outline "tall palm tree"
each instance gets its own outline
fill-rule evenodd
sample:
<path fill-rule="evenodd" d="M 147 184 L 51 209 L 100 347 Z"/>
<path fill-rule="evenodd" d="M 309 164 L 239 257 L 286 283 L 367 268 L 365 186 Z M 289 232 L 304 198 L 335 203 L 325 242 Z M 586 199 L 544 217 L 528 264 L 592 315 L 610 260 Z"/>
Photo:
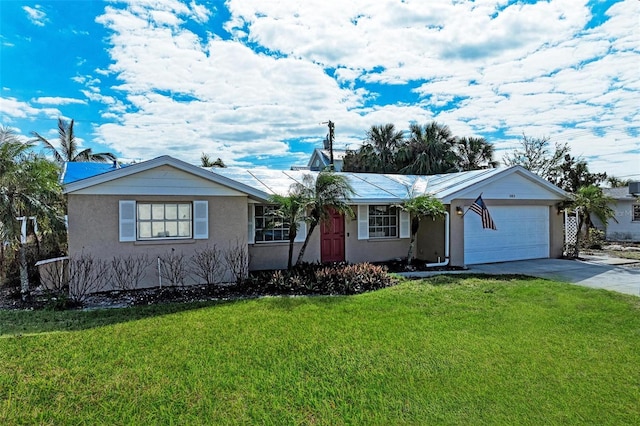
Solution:
<path fill-rule="evenodd" d="M 24 217 L 36 217 L 40 228 L 60 229 L 63 223 L 63 199 L 61 189 L 58 182 L 58 169 L 55 164 L 43 157 L 32 153 L 33 143 L 22 143 L 11 130 L 3 127 L 0 130 L 0 238 L 3 251 L 6 244 L 14 249 L 18 249 L 20 256 L 22 291 L 24 298 L 28 292 L 28 282 L 26 274 L 26 261 L 21 238 L 22 234 L 21 225 L 17 218 Z M 4 260 L 4 251 L 2 255 Z"/>
<path fill-rule="evenodd" d="M 458 157 L 458 167 L 460 171 L 467 171 L 491 168 L 497 167 L 498 162 L 493 159 L 494 151 L 494 147 L 483 138 L 469 137 L 463 137 L 458 140 L 455 146 L 456 153 Z"/>
<path fill-rule="evenodd" d="M 404 133 L 400 130 L 396 130 L 394 124 L 390 123 L 383 125 L 374 125 L 366 132 L 366 142 L 374 147 L 378 154 L 380 159 L 381 171 L 383 173 L 389 172 L 394 170 L 394 155 L 398 148 L 404 141 Z"/>
<path fill-rule="evenodd" d="M 397 157 L 402 168 L 399 169 L 400 173 L 409 174 L 425 175 L 452 172 L 457 170 L 457 157 L 454 149 L 456 140 L 448 126 L 440 124 L 436 122 L 432 122 L 423 126 L 416 124 L 410 125 L 410 134 L 409 141 L 399 149 Z"/>
<path fill-rule="evenodd" d="M 113 153 L 93 153 L 91 147 L 78 152 L 78 145 L 76 141 L 73 129 L 74 125 L 74 119 L 67 124 L 62 118 L 58 118 L 58 128 L 60 149 L 56 148 L 51 142 L 36 132 L 32 132 L 33 142 L 39 142 L 43 144 L 45 149 L 52 154 L 56 163 L 61 164 L 67 162 L 99 162 L 104 163 L 117 160 Z"/>
<path fill-rule="evenodd" d="M 296 265 L 301 263 L 312 233 L 319 224 L 330 219 L 332 210 L 344 214 L 354 215 L 348 203 L 348 202 L 355 192 L 344 175 L 340 175 L 330 171 L 326 171 L 319 173 L 315 179 L 312 175 L 304 175 L 302 182 L 293 185 L 291 193 L 300 195 L 304 201 L 304 211 L 306 211 L 306 215 L 305 219 L 308 226 L 308 231 L 296 261 Z"/>

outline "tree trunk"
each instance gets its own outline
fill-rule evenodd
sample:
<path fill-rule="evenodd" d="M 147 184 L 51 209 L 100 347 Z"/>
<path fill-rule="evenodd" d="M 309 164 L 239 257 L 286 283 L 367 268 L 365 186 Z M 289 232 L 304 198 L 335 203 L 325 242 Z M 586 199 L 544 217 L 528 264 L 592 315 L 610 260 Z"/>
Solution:
<path fill-rule="evenodd" d="M 288 258 L 287 269 L 290 270 L 292 269 L 292 267 L 293 249 L 296 236 L 297 236 L 297 232 L 291 230 L 291 228 L 290 227 L 289 238 Z"/>
<path fill-rule="evenodd" d="M 311 236 L 317 224 L 313 223 L 309 226 L 309 230 L 305 238 L 305 240 L 302 247 L 301 248 L 296 262 L 296 266 L 300 264 L 304 255 L 306 249 Z"/>
<path fill-rule="evenodd" d="M 24 244 L 20 244 L 19 249 L 19 264 L 20 272 L 21 292 L 22 300 L 25 302 L 29 295 L 29 285 L 27 264 L 26 257 L 26 252 Z"/>
<path fill-rule="evenodd" d="M 413 258 L 413 254 L 416 238 L 416 233 L 412 233 L 408 252 L 407 261 L 407 266 L 411 266 L 411 265 Z"/>

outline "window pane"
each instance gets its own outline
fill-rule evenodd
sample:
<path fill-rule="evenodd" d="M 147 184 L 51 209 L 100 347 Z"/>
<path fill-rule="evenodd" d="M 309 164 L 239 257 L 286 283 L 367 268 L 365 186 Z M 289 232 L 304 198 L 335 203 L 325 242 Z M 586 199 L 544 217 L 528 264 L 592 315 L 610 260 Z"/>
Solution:
<path fill-rule="evenodd" d="M 183 237 L 190 237 L 191 235 L 191 226 L 190 222 L 184 221 L 180 221 L 178 227 L 178 236 Z"/>
<path fill-rule="evenodd" d="M 165 236 L 170 237 L 174 237 L 178 236 L 178 226 L 177 222 L 165 222 Z"/>
<path fill-rule="evenodd" d="M 143 220 L 147 220 L 151 219 L 151 205 L 149 204 L 138 204 L 138 219 Z"/>
<path fill-rule="evenodd" d="M 164 222 L 153 222 L 151 223 L 152 235 L 154 237 L 166 237 L 164 226 Z"/>
<path fill-rule="evenodd" d="M 152 219 L 156 220 L 160 220 L 164 219 L 164 205 L 162 204 L 153 204 L 152 207 Z"/>
<path fill-rule="evenodd" d="M 179 218 L 185 220 L 191 219 L 191 205 L 189 204 L 179 204 L 178 206 L 178 210 Z"/>
<path fill-rule="evenodd" d="M 168 204 L 166 205 L 165 206 L 165 219 L 169 220 L 173 220 L 177 219 L 178 215 L 178 205 Z"/>
<path fill-rule="evenodd" d="M 150 238 L 152 237 L 151 230 L 151 223 L 149 222 L 140 222 L 139 225 L 139 238 Z"/>

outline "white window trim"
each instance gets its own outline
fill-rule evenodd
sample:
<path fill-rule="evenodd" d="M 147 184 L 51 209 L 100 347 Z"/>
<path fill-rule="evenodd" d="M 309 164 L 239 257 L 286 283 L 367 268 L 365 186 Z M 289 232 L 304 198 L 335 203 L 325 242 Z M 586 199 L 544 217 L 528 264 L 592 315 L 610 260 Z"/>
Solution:
<path fill-rule="evenodd" d="M 397 226 L 398 230 L 398 236 L 386 237 L 370 237 L 369 232 L 369 204 L 365 205 L 358 205 L 358 240 L 366 240 L 370 239 L 375 240 L 389 240 L 410 238 L 411 229 L 410 216 L 408 212 L 400 210 L 399 218 Z M 383 204 L 371 204 L 374 205 L 385 205 Z"/>
<path fill-rule="evenodd" d="M 191 220 L 192 232 L 192 237 L 143 238 L 138 240 L 137 224 L 137 200 L 119 200 L 119 242 L 129 242 L 144 241 L 142 242 L 156 241 L 160 242 L 167 241 L 205 239 L 209 239 L 209 224 L 208 201 L 204 200 L 197 200 L 191 201 L 192 209 L 192 216 Z M 200 231 L 196 234 L 197 228 Z M 157 202 L 162 204 L 162 201 Z"/>

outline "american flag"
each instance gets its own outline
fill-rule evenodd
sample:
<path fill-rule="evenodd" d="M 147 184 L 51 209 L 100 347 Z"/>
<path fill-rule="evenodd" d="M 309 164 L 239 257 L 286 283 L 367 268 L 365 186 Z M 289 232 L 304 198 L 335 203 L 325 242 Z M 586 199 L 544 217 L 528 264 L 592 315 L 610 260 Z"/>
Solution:
<path fill-rule="evenodd" d="M 471 210 L 481 216 L 482 220 L 482 224 L 483 228 L 489 228 L 495 230 L 497 229 L 493 220 L 491 217 L 489 212 L 485 204 L 480 195 L 474 202 L 470 207 L 470 211 Z"/>

